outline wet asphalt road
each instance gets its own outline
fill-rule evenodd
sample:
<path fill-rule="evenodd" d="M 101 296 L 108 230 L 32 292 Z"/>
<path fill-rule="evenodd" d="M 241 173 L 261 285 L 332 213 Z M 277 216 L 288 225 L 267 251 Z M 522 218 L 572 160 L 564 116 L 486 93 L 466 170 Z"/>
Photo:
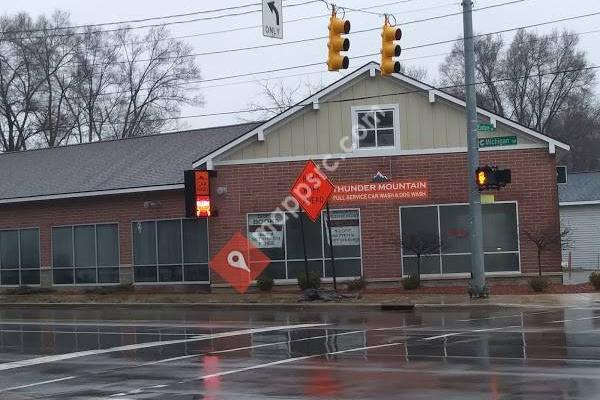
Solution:
<path fill-rule="evenodd" d="M 287 312 L 283 311 L 199 311 L 187 308 L 106 308 L 56 309 L 11 308 L 0 310 L 0 399 L 207 399 L 423 399 L 600 399 L 600 308 L 539 309 L 490 311 L 396 312 L 364 311 Z"/>

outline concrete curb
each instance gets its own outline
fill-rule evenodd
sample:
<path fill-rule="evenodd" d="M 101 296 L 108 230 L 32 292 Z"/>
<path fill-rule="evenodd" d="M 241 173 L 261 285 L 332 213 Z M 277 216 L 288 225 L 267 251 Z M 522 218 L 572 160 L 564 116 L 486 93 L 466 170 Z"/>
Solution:
<path fill-rule="evenodd" d="M 536 309 L 551 309 L 579 308 L 583 307 L 581 305 L 571 304 L 555 305 L 533 304 L 507 303 L 483 303 L 479 304 L 473 303 L 457 303 L 453 304 L 449 303 L 447 304 L 415 304 L 415 309 L 425 311 L 445 310 L 452 309 L 478 309 L 482 310 L 487 309 L 508 309 L 513 308 Z M 600 309 L 600 306 L 596 307 Z"/>
<path fill-rule="evenodd" d="M 295 310 L 318 309 L 369 309 L 405 311 L 410 311 L 415 308 L 415 304 L 387 303 L 340 303 L 332 302 L 310 303 L 306 302 L 296 303 L 114 303 L 106 302 L 104 303 L 0 303 L 0 308 L 20 308 L 29 307 L 45 309 L 54 308 L 62 308 L 67 307 L 72 309 L 77 308 L 112 307 L 138 307 L 145 308 L 168 307 L 219 309 L 278 309 Z"/>

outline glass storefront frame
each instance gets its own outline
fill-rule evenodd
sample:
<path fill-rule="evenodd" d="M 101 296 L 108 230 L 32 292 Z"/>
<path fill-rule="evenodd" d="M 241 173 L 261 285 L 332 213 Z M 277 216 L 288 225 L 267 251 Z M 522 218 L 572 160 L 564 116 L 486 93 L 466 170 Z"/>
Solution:
<path fill-rule="evenodd" d="M 334 214 L 342 211 L 357 212 L 359 249 L 359 255 L 349 257 L 335 256 L 337 280 L 345 280 L 358 278 L 364 275 L 364 274 L 361 209 L 358 207 L 350 207 L 346 208 L 330 208 L 332 224 L 335 221 Z M 318 269 L 324 282 L 329 282 L 333 278 L 326 273 L 330 268 L 330 258 L 328 244 L 326 237 L 326 211 L 323 210 L 319 219 L 319 226 L 321 234 L 321 253 L 322 257 L 308 257 L 309 270 L 314 269 L 315 263 L 318 263 Z M 304 268 L 304 257 L 288 258 L 287 227 L 288 220 L 295 217 L 283 218 L 283 232 L 282 236 L 283 246 L 283 258 L 276 259 L 272 257 L 272 263 L 266 270 L 267 272 L 273 264 L 282 264 L 285 274 L 285 278 L 280 278 L 274 277 L 274 280 L 280 282 L 296 282 L 296 276 L 290 273 L 289 263 L 298 264 L 301 272 Z M 339 272 L 339 263 L 345 261 L 356 261 L 360 262 L 360 274 L 349 276 L 341 276 Z M 249 217 L 255 215 L 263 215 L 272 214 L 269 212 L 248 212 L 246 215 L 246 233 L 249 240 L 251 240 Z M 305 224 L 305 235 L 308 240 L 308 229 Z M 291 213 L 282 211 L 275 213 L 282 215 Z M 309 246 L 307 241 L 307 252 Z M 268 252 L 264 253 L 269 256 Z"/>
<path fill-rule="evenodd" d="M 519 214 L 519 208 L 518 201 L 513 200 L 507 201 L 497 201 L 489 205 L 513 204 L 515 208 L 515 218 L 516 224 L 515 228 L 517 250 L 504 252 L 500 251 L 493 252 L 491 251 L 484 251 L 484 255 L 488 256 L 506 254 L 514 254 L 517 256 L 518 270 L 494 271 L 485 272 L 485 276 L 501 276 L 518 275 L 522 274 L 521 244 Z M 423 260 L 427 257 L 432 257 L 439 258 L 439 273 L 420 273 L 423 277 L 435 279 L 444 277 L 461 278 L 470 277 L 470 272 L 443 273 L 443 257 L 451 256 L 465 256 L 470 258 L 471 252 L 449 253 L 439 251 L 438 253 L 422 256 L 422 270 L 423 268 Z M 442 241 L 441 228 L 441 214 L 440 210 L 442 207 L 463 206 L 468 206 L 468 203 L 440 203 L 438 204 L 424 204 L 400 206 L 398 210 L 400 238 L 402 235 L 402 210 L 413 208 L 430 208 L 435 207 L 437 215 L 437 226 L 438 240 Z M 405 258 L 417 258 L 413 255 L 404 254 L 404 249 L 402 245 L 400 246 L 401 258 L 401 268 L 402 276 L 406 276 L 411 274 L 405 272 L 405 267 L 404 262 Z M 481 206 L 488 206 L 487 204 Z"/>

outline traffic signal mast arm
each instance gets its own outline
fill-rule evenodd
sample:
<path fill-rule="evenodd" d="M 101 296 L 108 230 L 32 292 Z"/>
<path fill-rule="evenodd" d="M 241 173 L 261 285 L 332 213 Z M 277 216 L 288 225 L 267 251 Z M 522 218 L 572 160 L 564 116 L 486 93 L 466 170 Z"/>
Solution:
<path fill-rule="evenodd" d="M 347 69 L 349 66 L 349 58 L 341 53 L 349 50 L 350 42 L 348 38 L 341 35 L 348 34 L 351 26 L 350 21 L 339 18 L 336 15 L 335 5 L 332 9 L 332 14 L 330 18 L 328 29 L 329 29 L 328 56 L 327 64 L 329 71 L 337 71 L 341 69 Z"/>

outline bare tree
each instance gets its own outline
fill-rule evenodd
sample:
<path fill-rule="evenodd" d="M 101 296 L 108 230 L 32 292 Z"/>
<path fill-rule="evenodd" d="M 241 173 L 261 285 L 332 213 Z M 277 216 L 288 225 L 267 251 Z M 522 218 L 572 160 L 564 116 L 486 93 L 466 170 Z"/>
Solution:
<path fill-rule="evenodd" d="M 417 80 L 419 81 L 423 81 L 427 79 L 428 75 L 427 71 L 424 67 L 416 66 L 406 66 L 402 63 L 400 66 L 400 73 Z"/>
<path fill-rule="evenodd" d="M 43 83 L 36 92 L 36 100 L 38 107 L 35 116 L 35 125 L 42 134 L 39 139 L 46 147 L 54 147 L 67 143 L 76 123 L 76 116 L 71 113 L 68 106 L 68 99 L 71 94 L 71 90 L 77 85 L 77 78 L 72 72 L 70 65 L 74 59 L 78 39 L 69 29 L 61 30 L 57 33 L 57 28 L 68 26 L 70 22 L 67 14 L 63 12 L 55 12 L 50 19 L 43 16 L 39 18 L 36 24 L 36 31 L 31 36 L 28 44 L 33 63 Z"/>
<path fill-rule="evenodd" d="M 69 98 L 69 105 L 74 116 L 78 114 L 76 140 L 80 143 L 100 140 L 109 135 L 105 132 L 111 116 L 115 111 L 118 105 L 116 93 L 111 95 L 111 91 L 118 90 L 117 82 L 119 78 L 115 67 L 118 60 L 119 43 L 111 39 L 110 35 L 90 27 L 79 40 L 76 55 L 76 67 L 77 85 L 73 91 L 73 96 Z"/>
<path fill-rule="evenodd" d="M 18 151 L 34 146 L 52 147 L 74 142 L 87 142 L 109 138 L 121 138 L 151 134 L 180 125 L 175 122 L 184 105 L 201 105 L 201 99 L 192 83 L 200 80 L 200 74 L 189 46 L 171 38 L 165 27 L 152 29 L 142 37 L 138 37 L 125 27 L 115 33 L 99 31 L 97 27 L 75 32 L 67 14 L 63 12 L 57 12 L 49 17 L 41 16 L 35 22 L 26 13 L 0 18 L 0 151 Z"/>
<path fill-rule="evenodd" d="M 502 95 L 501 87 L 493 81 L 503 75 L 503 67 L 504 61 L 500 59 L 504 44 L 501 35 L 491 35 L 483 37 L 479 37 L 475 39 L 475 58 L 476 82 L 483 82 L 484 84 L 475 86 L 479 105 L 501 115 L 504 115 L 504 108 L 503 104 L 505 100 Z M 465 80 L 464 73 L 464 50 L 462 41 L 458 41 L 454 46 L 444 62 L 440 67 L 441 83 L 442 86 L 452 86 L 447 91 L 456 96 L 464 98 L 465 94 L 464 84 Z"/>
<path fill-rule="evenodd" d="M 558 163 L 568 165 L 570 170 L 577 171 L 583 171 L 600 170 L 600 107 L 595 100 L 577 96 L 573 96 L 568 99 L 566 108 L 562 111 L 549 128 L 549 132 L 554 132 L 557 139 L 564 141 L 571 145 L 571 150 L 567 152 L 558 152 Z"/>
<path fill-rule="evenodd" d="M 192 49 L 180 41 L 168 40 L 168 32 L 164 27 L 151 30 L 144 38 L 137 38 L 128 30 L 124 30 L 117 35 L 117 40 L 121 46 L 120 51 L 123 61 L 119 63 L 118 73 L 122 78 L 117 84 L 120 91 L 118 112 L 113 114 L 119 119 L 111 121 L 115 137 L 122 138 L 155 133 L 169 125 L 168 120 L 179 114 L 181 107 L 186 104 L 198 105 L 202 103 L 199 96 L 190 95 L 188 82 L 198 80 L 201 75 L 190 54 Z"/>
<path fill-rule="evenodd" d="M 417 271 L 418 282 L 420 282 L 421 278 L 421 265 L 422 257 L 425 256 L 440 253 L 442 246 L 440 243 L 439 237 L 435 234 L 422 231 L 409 234 L 402 234 L 402 248 L 405 253 L 416 255 Z"/>
<path fill-rule="evenodd" d="M 281 113 L 297 104 L 303 99 L 312 95 L 323 88 L 323 83 L 313 84 L 309 81 L 302 81 L 294 86 L 287 86 L 281 81 L 273 82 L 266 80 L 258 83 L 260 90 L 259 100 L 252 102 L 248 105 L 248 109 L 256 111 L 260 115 L 259 119 L 267 119 Z"/>
<path fill-rule="evenodd" d="M 572 33 L 555 31 L 549 34 L 539 35 L 519 30 L 510 44 L 506 49 L 500 36 L 486 36 L 476 38 L 475 43 L 476 78 L 478 99 L 481 106 L 536 130 L 546 132 L 560 113 L 565 109 L 567 99 L 571 96 L 583 96 L 589 93 L 594 83 L 595 73 L 584 68 L 588 65 L 585 53 L 577 49 L 579 37 Z M 464 57 L 461 40 L 455 44 L 451 53 L 440 67 L 441 81 L 442 86 L 456 86 L 446 90 L 456 95 L 464 97 Z"/>
<path fill-rule="evenodd" d="M 38 107 L 35 96 L 39 89 L 44 83 L 44 78 L 37 67 L 34 61 L 33 47 L 29 35 L 21 33 L 22 30 L 33 30 L 36 25 L 27 14 L 19 14 L 11 18 L 6 16 L 0 19 L 0 30 L 4 33 L 0 39 L 0 151 L 17 151 L 26 149 L 30 140 L 39 132 L 32 124 Z"/>
<path fill-rule="evenodd" d="M 570 233 L 570 229 L 564 227 L 562 230 L 558 230 L 552 227 L 540 228 L 539 227 L 534 229 L 525 231 L 524 233 L 526 238 L 535 245 L 537 249 L 538 267 L 539 276 L 542 277 L 542 253 L 557 246 L 564 248 L 568 242 Z"/>

